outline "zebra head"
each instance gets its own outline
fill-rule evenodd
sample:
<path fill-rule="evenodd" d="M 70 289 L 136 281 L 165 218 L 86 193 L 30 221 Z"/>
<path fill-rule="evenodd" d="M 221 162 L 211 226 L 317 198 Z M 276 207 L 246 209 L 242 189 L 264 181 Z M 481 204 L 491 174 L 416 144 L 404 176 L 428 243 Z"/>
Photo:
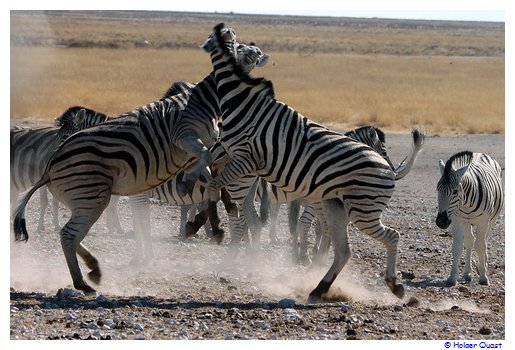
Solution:
<path fill-rule="evenodd" d="M 60 116 L 54 119 L 54 126 L 60 128 L 60 134 L 66 137 L 76 132 L 98 124 L 104 122 L 108 118 L 105 114 L 97 112 L 91 109 L 79 106 L 71 107 Z"/>
<path fill-rule="evenodd" d="M 226 46 L 231 52 L 234 56 L 236 53 L 236 34 L 233 28 L 221 28 L 221 34 L 222 38 Z M 216 39 L 215 33 L 212 33 L 208 38 L 201 46 L 206 52 L 210 52 L 215 49 L 217 44 Z"/>
<path fill-rule="evenodd" d="M 437 184 L 438 200 L 438 212 L 436 220 L 437 226 L 445 230 L 451 223 L 452 217 L 458 208 L 463 196 L 463 190 L 461 180 L 468 169 L 472 156 L 472 152 L 464 151 L 454 155 L 444 164 L 441 159 L 439 162 L 441 177 Z"/>
<path fill-rule="evenodd" d="M 236 52 L 236 60 L 245 73 L 249 73 L 255 67 L 262 67 L 267 64 L 267 63 L 270 58 L 269 54 L 263 54 L 260 48 L 253 43 L 248 44 L 250 45 L 238 44 Z"/>

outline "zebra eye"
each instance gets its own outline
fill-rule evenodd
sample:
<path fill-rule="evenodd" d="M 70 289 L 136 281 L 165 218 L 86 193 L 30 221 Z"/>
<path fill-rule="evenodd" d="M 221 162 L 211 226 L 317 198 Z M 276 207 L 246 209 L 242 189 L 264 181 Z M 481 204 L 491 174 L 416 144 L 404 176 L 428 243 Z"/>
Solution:
<path fill-rule="evenodd" d="M 454 189 L 452 193 L 454 195 L 458 194 L 458 189 Z"/>

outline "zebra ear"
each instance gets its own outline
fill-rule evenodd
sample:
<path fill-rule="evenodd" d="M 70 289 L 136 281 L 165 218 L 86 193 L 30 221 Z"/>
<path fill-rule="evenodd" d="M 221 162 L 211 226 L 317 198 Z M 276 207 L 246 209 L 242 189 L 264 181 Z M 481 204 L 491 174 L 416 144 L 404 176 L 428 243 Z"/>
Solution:
<path fill-rule="evenodd" d="M 77 117 L 73 119 L 74 121 L 74 125 L 75 127 L 79 127 L 83 122 L 86 117 L 86 110 L 83 108 L 82 108 L 77 112 L 76 116 Z"/>
<path fill-rule="evenodd" d="M 257 61 L 256 67 L 262 67 L 267 64 L 270 58 L 270 55 L 266 54 L 263 54 Z"/>
<path fill-rule="evenodd" d="M 206 51 L 206 52 L 210 52 L 213 49 L 215 42 L 214 38 L 211 34 L 208 38 L 200 47 Z"/>
<path fill-rule="evenodd" d="M 370 139 L 373 145 L 375 145 L 379 142 L 379 138 L 375 129 L 371 127 L 369 127 L 367 132 Z"/>
<path fill-rule="evenodd" d="M 465 174 L 468 169 L 469 165 L 466 165 L 456 170 L 455 171 L 456 177 L 457 175 L 458 180 L 461 180 L 462 176 Z"/>
<path fill-rule="evenodd" d="M 439 167 L 441 175 L 443 175 L 444 174 L 445 164 L 442 160 L 439 160 Z"/>

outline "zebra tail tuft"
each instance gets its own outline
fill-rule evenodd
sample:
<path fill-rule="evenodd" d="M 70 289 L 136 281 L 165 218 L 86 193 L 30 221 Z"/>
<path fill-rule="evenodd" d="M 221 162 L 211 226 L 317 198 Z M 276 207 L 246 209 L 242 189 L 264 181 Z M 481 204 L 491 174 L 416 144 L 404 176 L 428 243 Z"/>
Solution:
<path fill-rule="evenodd" d="M 419 153 L 422 151 L 425 140 L 425 134 L 420 128 L 416 128 L 412 130 L 412 134 L 413 142 L 412 151 L 399 165 L 395 171 L 396 175 L 395 180 L 399 180 L 405 177 L 410 171 L 415 162 L 416 158 L 417 158 Z"/>
<path fill-rule="evenodd" d="M 44 185 L 49 181 L 48 173 L 45 172 L 43 176 L 23 197 L 20 203 L 14 212 L 13 227 L 14 232 L 15 236 L 15 241 L 28 241 L 29 235 L 26 226 L 25 213 L 25 209 L 27 205 L 29 200 L 36 190 L 37 190 Z"/>

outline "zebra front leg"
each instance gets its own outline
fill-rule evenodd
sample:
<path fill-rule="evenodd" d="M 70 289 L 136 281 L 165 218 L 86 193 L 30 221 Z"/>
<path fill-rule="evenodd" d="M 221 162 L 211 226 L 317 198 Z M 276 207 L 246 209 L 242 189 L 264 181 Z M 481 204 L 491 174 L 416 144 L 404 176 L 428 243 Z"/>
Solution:
<path fill-rule="evenodd" d="M 133 213 L 133 223 L 135 243 L 136 246 L 134 255 L 129 264 L 134 265 L 140 263 L 147 264 L 154 256 L 151 235 L 150 210 L 149 192 L 129 197 L 129 201 L 132 213 Z"/>
<path fill-rule="evenodd" d="M 40 233 L 44 231 L 45 229 L 44 221 L 44 217 L 48 203 L 48 199 L 47 188 L 48 187 L 44 186 L 43 187 L 39 189 L 40 201 L 40 213 L 38 223 L 37 232 Z"/>
<path fill-rule="evenodd" d="M 476 230 L 475 249 L 478 256 L 478 261 L 479 285 L 490 285 L 489 280 L 487 276 L 487 261 L 488 257 L 487 250 L 487 239 L 489 232 L 490 228 L 495 222 L 493 223 L 487 223 L 483 225 L 479 224 L 476 225 Z"/>
<path fill-rule="evenodd" d="M 177 146 L 189 154 L 198 159 L 195 165 L 191 168 L 189 172 L 185 173 L 181 179 L 177 178 L 177 187 L 178 193 L 181 197 L 185 197 L 187 194 L 191 195 L 196 182 L 200 175 L 204 176 L 206 182 L 210 182 L 211 176 L 207 168 L 213 161 L 212 156 L 208 149 L 204 144 L 197 136 L 197 135 L 193 133 L 188 135 L 182 135 L 178 141 L 176 142 Z"/>
<path fill-rule="evenodd" d="M 106 225 L 109 233 L 114 234 L 116 233 L 121 234 L 125 234 L 125 233 L 121 225 L 118 213 L 119 196 L 112 196 L 111 200 L 106 210 Z"/>
<path fill-rule="evenodd" d="M 193 206 L 189 207 L 188 214 L 189 218 L 185 225 L 184 238 L 188 238 L 197 233 L 203 225 L 205 225 L 208 219 L 209 214 L 208 213 L 208 202 L 201 202 L 203 203 L 193 205 Z"/>
<path fill-rule="evenodd" d="M 351 253 L 348 241 L 348 234 L 347 230 L 348 222 L 347 215 L 343 204 L 341 201 L 334 199 L 322 201 L 322 207 L 327 221 L 328 230 L 332 238 L 334 253 L 334 259 L 332 264 L 328 271 L 313 291 L 309 294 L 308 303 L 317 303 L 322 301 L 322 295 L 328 292 L 330 287 L 349 259 L 351 255 Z"/>
<path fill-rule="evenodd" d="M 209 221 L 211 228 L 213 240 L 218 244 L 219 244 L 223 241 L 224 235 L 224 230 L 220 228 L 220 223 L 221 221 L 218 214 L 217 204 L 216 202 L 208 201 L 208 209 L 207 207 Z"/>
<path fill-rule="evenodd" d="M 53 220 L 54 228 L 55 232 L 59 232 L 60 228 L 59 219 L 59 202 L 57 198 L 55 197 L 54 196 L 52 200 L 53 212 Z"/>
<path fill-rule="evenodd" d="M 465 266 L 463 276 L 464 280 L 468 283 L 472 281 L 471 270 L 471 260 L 472 250 L 474 243 L 474 236 L 472 232 L 472 226 L 466 222 L 464 225 L 464 235 L 465 257 Z"/>
<path fill-rule="evenodd" d="M 453 238 L 452 247 L 452 262 L 451 271 L 449 276 L 447 280 L 447 285 L 451 286 L 455 286 L 457 283 L 457 279 L 459 271 L 459 264 L 463 249 L 464 239 L 464 227 L 462 223 L 455 221 L 452 222 L 451 230 Z"/>

